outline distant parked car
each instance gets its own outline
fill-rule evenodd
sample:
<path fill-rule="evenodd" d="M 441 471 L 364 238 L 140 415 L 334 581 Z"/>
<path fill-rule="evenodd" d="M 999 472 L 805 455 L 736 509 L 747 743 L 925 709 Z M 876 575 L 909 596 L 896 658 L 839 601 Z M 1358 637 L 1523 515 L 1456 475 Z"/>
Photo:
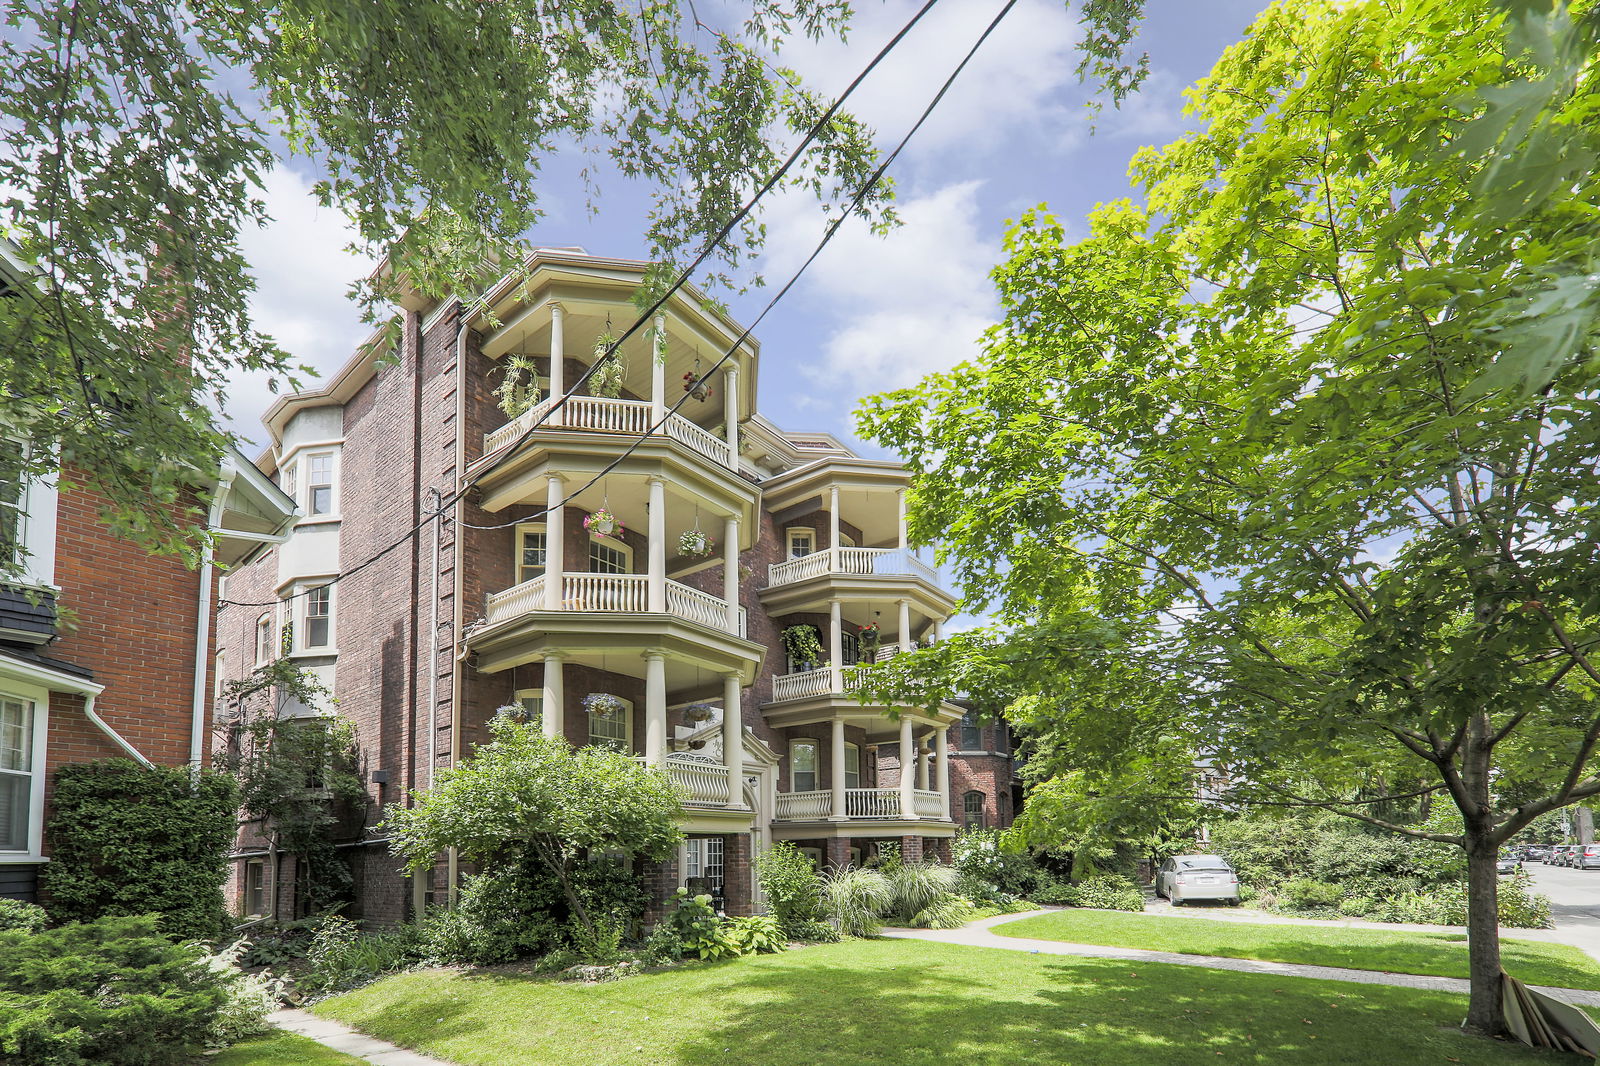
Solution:
<path fill-rule="evenodd" d="M 1522 866 L 1521 860 L 1509 850 L 1501 853 L 1497 861 L 1497 874 L 1502 875 L 1513 874 L 1521 870 Z"/>
<path fill-rule="evenodd" d="M 1566 865 L 1566 861 L 1572 849 L 1572 845 L 1556 845 L 1551 850 L 1549 858 L 1547 860 L 1548 864 L 1555 866 L 1562 866 Z"/>
<path fill-rule="evenodd" d="M 1573 863 L 1576 868 L 1585 870 L 1600 869 L 1600 844 L 1579 845 L 1575 852 Z"/>
<path fill-rule="evenodd" d="M 1522 848 L 1522 858 L 1526 861 L 1549 862 L 1550 848 L 1543 845 L 1529 845 Z"/>
<path fill-rule="evenodd" d="M 1155 895 L 1170 899 L 1174 906 L 1194 900 L 1223 900 L 1235 906 L 1239 904 L 1239 885 L 1236 871 L 1219 855 L 1183 855 L 1169 858 L 1158 870 L 1155 880 Z"/>

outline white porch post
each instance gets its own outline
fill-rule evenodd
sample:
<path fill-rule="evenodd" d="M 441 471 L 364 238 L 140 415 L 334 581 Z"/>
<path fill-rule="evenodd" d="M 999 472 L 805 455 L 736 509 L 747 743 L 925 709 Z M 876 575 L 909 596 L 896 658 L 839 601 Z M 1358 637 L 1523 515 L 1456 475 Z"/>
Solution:
<path fill-rule="evenodd" d="M 724 373 L 724 397 L 726 438 L 729 448 L 729 468 L 738 471 L 739 444 L 738 427 L 738 370 L 736 364 L 729 364 Z"/>
<path fill-rule="evenodd" d="M 832 692 L 842 692 L 842 607 L 840 599 L 834 598 L 829 600 L 831 621 L 829 639 L 830 668 L 833 672 Z"/>
<path fill-rule="evenodd" d="M 930 771 L 931 753 L 919 743 L 917 750 L 917 788 L 922 791 L 927 791 L 930 787 L 929 781 Z"/>
<path fill-rule="evenodd" d="M 898 602 L 898 632 L 900 648 L 902 652 L 911 650 L 910 617 L 909 601 L 901 598 Z"/>
<path fill-rule="evenodd" d="M 644 754 L 647 763 L 659 766 L 664 764 L 666 749 L 666 690 L 664 656 L 659 652 L 646 652 L 644 656 L 646 663 L 646 701 Z"/>
<path fill-rule="evenodd" d="M 648 611 L 663 614 L 666 610 L 666 544 L 665 481 L 658 477 L 650 477 L 649 482 L 648 503 L 649 507 L 648 524 Z"/>
<path fill-rule="evenodd" d="M 544 609 L 552 611 L 563 609 L 565 518 L 564 488 L 565 480 L 561 475 L 551 473 L 547 479 L 546 530 L 546 566 L 544 592 Z"/>
<path fill-rule="evenodd" d="M 658 314 L 654 320 L 653 327 L 651 369 L 651 417 L 652 425 L 660 425 L 666 415 L 665 388 L 665 365 L 666 337 L 665 316 Z"/>
<path fill-rule="evenodd" d="M 552 302 L 548 305 L 551 316 L 550 368 L 549 376 L 551 402 L 565 393 L 564 366 L 564 308 L 561 304 Z M 554 411 L 548 418 L 548 425 L 564 425 L 565 408 Z"/>
<path fill-rule="evenodd" d="M 843 821 L 847 816 L 845 777 L 845 741 L 844 722 L 842 718 L 836 717 L 832 720 L 831 745 L 831 818 Z"/>
<path fill-rule="evenodd" d="M 900 780 L 899 784 L 901 817 L 908 820 L 916 819 L 914 791 L 915 782 L 914 771 L 915 750 L 913 744 L 913 725 L 911 717 L 907 714 L 902 714 L 900 721 Z"/>
<path fill-rule="evenodd" d="M 898 548 L 900 552 L 905 553 L 908 547 L 908 534 L 906 500 L 906 490 L 902 488 L 896 490 L 898 517 Z"/>
<path fill-rule="evenodd" d="M 728 808 L 744 808 L 742 796 L 744 769 L 742 736 L 743 732 L 740 675 L 727 673 L 724 677 L 724 698 L 722 740 L 725 766 L 728 773 L 730 788 Z"/>
<path fill-rule="evenodd" d="M 841 569 L 841 561 L 837 551 L 841 546 L 840 519 L 839 510 L 840 502 L 840 494 L 838 486 L 831 486 L 830 491 L 830 539 L 829 546 L 834 552 L 831 569 L 837 571 Z"/>
<path fill-rule="evenodd" d="M 948 754 L 948 728 L 942 725 L 938 725 L 935 732 L 935 789 L 943 798 L 944 805 L 948 809 L 950 786 Z"/>
<path fill-rule="evenodd" d="M 545 654 L 543 662 L 544 671 L 541 714 L 542 734 L 548 738 L 564 737 L 564 669 L 563 658 L 556 654 Z"/>
<path fill-rule="evenodd" d="M 934 642 L 942 641 L 942 623 L 939 619 L 934 619 L 932 634 Z"/>
<path fill-rule="evenodd" d="M 739 588 L 739 520 L 737 516 L 727 516 L 724 523 L 724 568 L 723 597 L 727 606 L 727 632 L 738 634 Z"/>

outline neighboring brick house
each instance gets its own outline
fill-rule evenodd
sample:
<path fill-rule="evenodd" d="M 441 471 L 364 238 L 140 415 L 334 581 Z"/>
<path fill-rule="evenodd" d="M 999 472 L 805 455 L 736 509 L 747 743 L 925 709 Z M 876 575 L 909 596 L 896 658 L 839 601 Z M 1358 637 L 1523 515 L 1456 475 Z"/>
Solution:
<path fill-rule="evenodd" d="M 580 394 L 539 421 L 595 359 L 597 337 L 630 322 L 646 263 L 542 249 L 529 260 L 527 281 L 506 279 L 473 303 L 406 301 L 396 333 L 357 355 L 319 391 L 283 397 L 263 416 L 272 442 L 258 464 L 299 502 L 302 515 L 286 544 L 260 550 L 229 576 L 219 633 L 230 677 L 241 677 L 282 644 L 338 697 L 335 712 L 354 722 L 375 824 L 381 806 L 429 785 L 435 771 L 467 759 L 497 710 L 511 705 L 573 743 L 609 744 L 663 767 L 689 793 L 682 820 L 688 840 L 675 859 L 645 871 L 661 897 L 678 884 L 708 889 L 736 913 L 759 906 L 750 859 L 775 839 L 793 840 L 824 862 L 862 861 L 878 841 L 893 840 L 912 856 L 953 834 L 947 764 L 939 751 L 928 787 L 878 787 L 873 746 L 926 733 L 942 736 L 961 708 L 894 719 L 851 695 L 850 668 L 864 657 L 935 638 L 954 601 L 906 543 L 903 495 L 909 476 L 900 464 L 859 458 L 827 434 L 786 434 L 754 412 L 759 345 L 747 339 L 714 378 L 708 371 L 743 331 L 687 289 L 622 348 L 624 371 L 616 399 Z M 371 829 L 346 849 L 355 877 L 354 916 L 392 922 L 451 890 L 459 872 L 446 863 L 405 883 L 381 836 Z M 293 877 L 249 835 L 241 839 L 235 886 L 241 913 L 294 914 Z M 510 422 L 492 395 L 512 354 L 533 362 L 544 401 Z M 789 662 L 782 632 L 801 625 L 816 630 L 822 663 Z M 372 567 L 353 569 L 425 521 L 435 500 L 466 496 Z M 611 531 L 584 526 L 601 509 L 620 521 Z M 585 709 L 589 694 L 611 696 L 612 713 Z"/>
<path fill-rule="evenodd" d="M 957 698 L 951 702 L 965 711 L 960 720 L 949 728 L 946 736 L 950 783 L 949 796 L 951 820 L 962 829 L 1008 828 L 1022 808 L 1024 794 L 1014 731 L 1003 718 L 982 716 L 964 700 Z M 878 780 L 891 785 L 899 781 L 900 761 L 898 744 L 880 746 L 877 753 Z M 916 740 L 918 783 L 926 780 L 936 753 L 930 737 L 925 735 Z"/>
<path fill-rule="evenodd" d="M 156 556 L 118 537 L 100 517 L 106 500 L 94 491 L 58 487 L 84 481 L 68 466 L 58 475 L 26 480 L 21 474 L 25 443 L 9 435 L 0 416 L 0 576 L 0 618 L 0 898 L 34 899 L 39 865 L 48 860 L 47 822 L 53 774 L 65 764 L 122 756 L 158 766 L 204 765 L 209 754 L 210 676 L 215 616 L 214 575 L 260 543 L 280 536 L 292 512 L 286 497 L 243 456 L 232 450 L 216 472 L 195 477 L 196 494 L 184 502 L 206 515 L 215 543 L 195 569 L 171 555 Z M 0 299 L 22 299 L 17 290 L 30 282 L 28 272 L 0 241 Z M 200 492 L 211 498 L 209 509 L 202 505 Z"/>

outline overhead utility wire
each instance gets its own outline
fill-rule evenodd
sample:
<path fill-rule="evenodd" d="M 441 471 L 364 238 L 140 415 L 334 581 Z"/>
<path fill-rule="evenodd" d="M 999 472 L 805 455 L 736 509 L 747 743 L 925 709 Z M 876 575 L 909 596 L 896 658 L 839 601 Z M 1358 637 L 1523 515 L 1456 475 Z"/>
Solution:
<path fill-rule="evenodd" d="M 616 357 L 618 347 L 641 328 L 689 279 L 733 229 L 797 162 L 802 152 L 822 131 L 853 92 L 939 0 L 928 0 L 913 16 L 880 50 L 814 124 L 784 162 L 720 229 L 666 291 L 616 340 L 595 361 L 567 390 L 504 451 L 502 461 L 512 458 L 531 438 L 550 416 L 563 407 L 598 370 L 603 362 Z M 432 512 L 395 540 L 360 563 L 319 585 L 274 601 L 246 602 L 222 600 L 218 603 L 249 607 L 272 606 L 304 596 L 365 570 L 407 542 L 461 499 L 493 467 L 485 467 L 440 502 L 439 510 Z M 881 166 L 863 188 L 872 188 L 884 170 Z M 850 211 L 854 211 L 865 196 L 859 193 L 852 201 Z"/>

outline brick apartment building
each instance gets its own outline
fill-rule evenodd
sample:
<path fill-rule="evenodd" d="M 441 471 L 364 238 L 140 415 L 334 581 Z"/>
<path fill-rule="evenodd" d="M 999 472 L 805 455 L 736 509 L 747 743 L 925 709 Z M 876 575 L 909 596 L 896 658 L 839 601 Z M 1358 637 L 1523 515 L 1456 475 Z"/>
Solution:
<path fill-rule="evenodd" d="M 909 857 L 944 849 L 957 827 L 947 737 L 963 708 L 948 703 L 935 716 L 861 705 L 850 691 L 853 665 L 936 637 L 955 602 L 905 540 L 903 467 L 857 456 L 829 435 L 784 433 L 754 411 L 760 345 L 747 339 L 713 376 L 709 371 L 742 330 L 687 290 L 620 350 L 624 373 L 615 398 L 580 393 L 554 412 L 549 406 L 594 363 L 597 338 L 630 322 L 645 263 L 544 249 L 532 256 L 526 281 L 507 279 L 472 303 L 406 301 L 396 337 L 360 352 L 321 389 L 281 398 L 264 416 L 271 443 L 257 463 L 298 504 L 301 514 L 284 544 L 262 546 L 228 576 L 218 631 L 223 677 L 238 678 L 282 651 L 321 678 L 338 705 L 295 712 L 343 715 L 353 722 L 371 803 L 367 828 L 344 846 L 355 880 L 352 916 L 395 921 L 448 891 L 459 872 L 444 862 L 407 884 L 373 825 L 381 810 L 468 757 L 494 715 L 511 706 L 575 744 L 608 744 L 662 767 L 685 789 L 685 846 L 649 878 L 663 894 L 679 883 L 709 890 L 736 913 L 758 906 L 750 858 L 774 840 L 792 840 L 826 863 L 862 862 L 879 841 L 895 841 Z M 293 860 L 266 853 L 258 836 L 241 837 L 234 885 L 241 914 L 295 914 Z M 492 395 L 512 355 L 533 362 L 543 402 L 510 420 Z M 929 748 L 920 780 L 884 776 L 876 751 L 884 745 Z M 783 632 L 809 626 L 824 651 L 817 665 L 790 659 Z M 375 565 L 354 568 L 406 534 L 464 486 L 466 496 Z"/>
<path fill-rule="evenodd" d="M 946 740 L 949 764 L 950 819 L 961 829 L 1002 829 L 1010 827 L 1022 807 L 1024 794 L 1015 734 L 1004 718 L 986 719 L 958 697 L 950 702 L 964 710 L 961 719 L 948 729 Z M 877 780 L 887 788 L 899 783 L 900 761 L 898 742 L 878 747 Z M 935 749 L 926 737 L 916 748 L 916 787 L 925 788 L 935 757 Z"/>

